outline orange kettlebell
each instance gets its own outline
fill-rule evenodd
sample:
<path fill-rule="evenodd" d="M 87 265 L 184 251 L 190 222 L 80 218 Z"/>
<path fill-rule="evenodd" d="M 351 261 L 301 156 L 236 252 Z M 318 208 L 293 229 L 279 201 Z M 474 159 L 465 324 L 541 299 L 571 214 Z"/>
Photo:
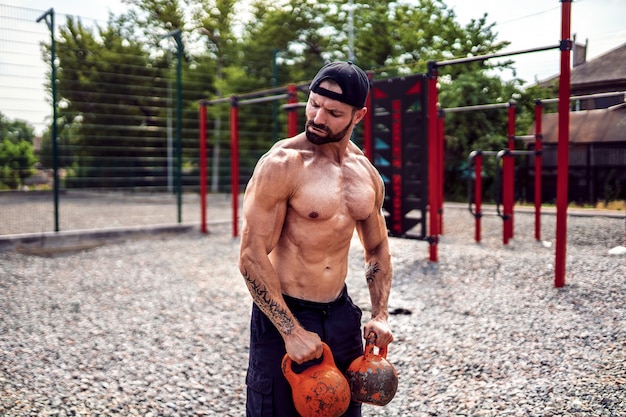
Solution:
<path fill-rule="evenodd" d="M 349 367 L 346 374 L 350 387 L 352 400 L 359 402 L 375 405 L 383 406 L 389 403 L 393 398 L 397 390 L 398 382 L 398 375 L 393 365 L 386 360 L 387 351 L 387 347 L 381 348 L 378 354 L 374 353 L 376 334 L 372 331 L 367 338 L 364 355 L 354 360 Z"/>
<path fill-rule="evenodd" d="M 330 348 L 324 342 L 322 362 L 308 368 L 299 374 L 295 373 L 292 368 L 292 361 L 286 354 L 282 361 L 282 371 L 291 386 L 294 404 L 299 414 L 303 417 L 339 417 L 346 411 L 350 403 L 350 388 L 345 377 L 336 366 Z"/>

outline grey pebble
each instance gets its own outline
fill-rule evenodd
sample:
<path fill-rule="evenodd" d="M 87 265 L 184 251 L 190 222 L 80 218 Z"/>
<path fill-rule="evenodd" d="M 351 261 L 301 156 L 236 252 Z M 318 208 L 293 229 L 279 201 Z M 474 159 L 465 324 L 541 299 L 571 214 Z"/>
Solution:
<path fill-rule="evenodd" d="M 624 243 L 624 219 L 592 217 L 569 217 L 565 288 L 554 289 L 554 216 L 542 216 L 544 241 L 552 241 L 552 248 L 532 239 L 534 216 L 525 213 L 515 214 L 515 237 L 508 246 L 501 245 L 501 219 L 483 217 L 483 243 L 473 243 L 473 218 L 463 209 L 446 209 L 438 263 L 428 262 L 428 245 L 424 241 L 391 238 L 394 279 L 389 305 L 395 338 L 387 357 L 400 374 L 397 396 L 386 407 L 364 406 L 364 416 L 625 416 L 626 389 L 626 256 L 608 256 L 608 250 Z M 245 379 L 251 299 L 237 268 L 238 240 L 231 237 L 230 225 L 216 225 L 204 236 L 196 232 L 114 242 L 82 251 L 44 257 L 17 252 L 0 252 L 0 416 L 243 416 L 245 412 Z M 350 253 L 348 285 L 352 299 L 364 309 L 364 321 L 369 317 L 369 297 L 363 271 L 363 252 L 356 238 Z"/>

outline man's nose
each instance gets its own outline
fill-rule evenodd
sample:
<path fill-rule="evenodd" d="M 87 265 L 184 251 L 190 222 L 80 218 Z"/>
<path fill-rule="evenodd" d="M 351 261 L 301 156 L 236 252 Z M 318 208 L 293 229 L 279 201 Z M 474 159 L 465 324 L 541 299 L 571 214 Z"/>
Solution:
<path fill-rule="evenodd" d="M 320 108 L 318 109 L 317 109 L 313 119 L 314 123 L 318 125 L 324 125 L 326 124 L 327 116 L 324 110 L 325 109 Z"/>

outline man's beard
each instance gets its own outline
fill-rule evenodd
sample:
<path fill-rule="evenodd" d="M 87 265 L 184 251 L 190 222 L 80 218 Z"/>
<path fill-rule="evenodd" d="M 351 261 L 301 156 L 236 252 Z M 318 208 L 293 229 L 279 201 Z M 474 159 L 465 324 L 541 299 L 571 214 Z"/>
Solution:
<path fill-rule="evenodd" d="M 328 143 L 338 142 L 342 140 L 346 135 L 352 126 L 352 122 L 348 123 L 348 125 L 338 133 L 334 133 L 325 125 L 318 125 L 313 122 L 313 120 L 308 120 L 305 127 L 305 133 L 308 140 L 312 143 L 316 145 L 320 145 Z M 321 136 L 316 133 L 309 130 L 309 127 L 313 127 L 317 129 L 323 130 L 327 134 L 325 137 Z"/>

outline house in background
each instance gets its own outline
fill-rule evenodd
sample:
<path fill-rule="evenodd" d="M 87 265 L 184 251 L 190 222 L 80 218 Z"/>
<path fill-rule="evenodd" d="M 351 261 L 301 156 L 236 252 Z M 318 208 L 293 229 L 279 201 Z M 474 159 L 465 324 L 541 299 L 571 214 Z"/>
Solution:
<path fill-rule="evenodd" d="M 600 201 L 626 200 L 626 98 L 624 93 L 572 101 L 570 116 L 569 161 L 569 201 L 594 204 Z M 571 73 L 571 97 L 584 96 L 605 93 L 626 92 L 626 42 L 616 48 L 590 61 L 586 61 L 586 45 L 575 44 L 573 52 L 573 67 Z M 542 118 L 542 194 L 544 202 L 554 202 L 556 195 L 558 124 L 558 113 L 545 113 Z M 524 182 L 528 185 L 526 195 L 533 195 L 534 180 Z M 528 174 L 531 178 L 534 174 L 534 162 L 531 158 Z M 558 76 L 540 83 L 546 85 L 558 82 Z"/>

